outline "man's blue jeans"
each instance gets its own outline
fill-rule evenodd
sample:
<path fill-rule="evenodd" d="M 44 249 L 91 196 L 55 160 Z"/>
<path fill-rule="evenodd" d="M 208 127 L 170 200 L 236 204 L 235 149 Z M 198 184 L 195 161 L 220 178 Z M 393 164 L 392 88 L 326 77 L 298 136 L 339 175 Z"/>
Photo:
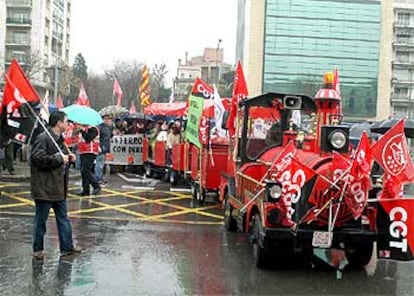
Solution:
<path fill-rule="evenodd" d="M 46 224 L 48 217 L 50 208 L 53 208 L 55 215 L 61 252 L 66 252 L 72 250 L 73 246 L 72 229 L 70 221 L 67 215 L 67 203 L 65 198 L 65 200 L 54 202 L 38 200 L 35 200 L 36 207 L 35 212 L 33 235 L 33 252 L 44 250 L 44 236 L 46 232 Z"/>
<path fill-rule="evenodd" d="M 99 153 L 96 157 L 95 166 L 94 171 L 95 177 L 98 182 L 103 181 L 104 168 L 105 162 L 105 154 L 103 153 Z"/>

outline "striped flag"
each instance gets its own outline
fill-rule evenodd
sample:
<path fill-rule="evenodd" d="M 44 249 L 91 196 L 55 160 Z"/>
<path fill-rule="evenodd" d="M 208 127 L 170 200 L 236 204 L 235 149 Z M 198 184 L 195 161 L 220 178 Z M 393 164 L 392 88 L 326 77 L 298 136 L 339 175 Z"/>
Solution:
<path fill-rule="evenodd" d="M 150 87 L 149 72 L 148 68 L 145 64 L 144 67 L 142 71 L 142 76 L 141 81 L 139 87 L 139 99 L 140 105 L 144 107 L 150 105 L 152 102 L 150 98 Z"/>

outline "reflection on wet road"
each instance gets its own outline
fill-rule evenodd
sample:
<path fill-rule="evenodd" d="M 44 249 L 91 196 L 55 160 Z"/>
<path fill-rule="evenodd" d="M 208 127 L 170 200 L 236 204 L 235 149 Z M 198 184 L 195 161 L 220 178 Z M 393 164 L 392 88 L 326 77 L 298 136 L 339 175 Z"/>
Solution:
<path fill-rule="evenodd" d="M 414 269 L 413 263 L 378 262 L 371 276 L 364 270 L 346 270 L 342 280 L 337 280 L 334 272 L 321 266 L 311 267 L 298 262 L 263 270 L 254 268 L 251 257 L 251 249 L 244 234 L 225 232 L 221 225 L 220 209 L 190 207 L 191 200 L 175 193 L 150 191 L 144 192 L 130 191 L 120 194 L 107 188 L 100 197 L 81 201 L 72 195 L 70 203 L 74 235 L 77 243 L 84 251 L 78 256 L 63 259 L 59 257 L 57 232 L 54 221 L 50 218 L 46 240 L 46 257 L 43 262 L 31 261 L 32 205 L 25 187 L 12 188 L 0 188 L 8 193 L 3 195 L 0 200 L 0 295 L 8 295 L 218 295 L 230 294 L 243 295 L 414 295 L 414 284 L 412 280 Z M 166 205 L 166 198 L 172 198 L 172 206 Z M 149 200 L 158 200 L 151 204 Z M 209 204 L 204 207 L 214 206 Z"/>

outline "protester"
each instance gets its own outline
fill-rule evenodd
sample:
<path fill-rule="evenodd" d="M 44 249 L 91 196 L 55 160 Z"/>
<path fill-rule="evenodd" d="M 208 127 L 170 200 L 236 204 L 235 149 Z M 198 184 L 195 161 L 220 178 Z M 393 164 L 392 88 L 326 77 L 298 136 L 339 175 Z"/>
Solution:
<path fill-rule="evenodd" d="M 100 185 L 106 185 L 107 181 L 103 179 L 104 174 L 105 158 L 105 154 L 110 152 L 110 141 L 113 134 L 113 127 L 112 118 L 108 115 L 103 116 L 103 121 L 98 127 L 99 131 L 100 147 L 100 151 L 96 158 L 95 171 L 95 175 L 96 179 Z"/>
<path fill-rule="evenodd" d="M 168 163 L 172 164 L 172 150 L 173 146 L 180 143 L 181 137 L 179 127 L 178 127 L 175 125 L 173 125 L 170 129 L 167 138 L 167 157 Z"/>
<path fill-rule="evenodd" d="M 149 142 L 149 155 L 151 158 L 155 147 L 155 142 L 157 141 L 157 137 L 161 129 L 162 121 L 158 121 L 155 125 L 150 131 L 148 136 Z"/>
<path fill-rule="evenodd" d="M 126 133 L 126 129 L 124 127 L 123 122 L 121 118 L 116 118 L 115 121 L 115 127 L 113 133 L 115 135 L 122 135 Z"/>
<path fill-rule="evenodd" d="M 92 185 L 93 189 L 92 195 L 96 195 L 101 191 L 101 187 L 95 177 L 94 170 L 94 163 L 97 155 L 99 154 L 100 148 L 99 131 L 97 127 L 93 126 L 88 126 L 83 128 L 81 132 L 80 140 L 78 146 L 78 152 L 80 156 L 81 160 L 82 191 L 78 195 L 85 196 L 90 196 L 90 185 Z"/>
<path fill-rule="evenodd" d="M 75 156 L 68 151 L 64 144 L 62 133 L 66 130 L 67 124 L 66 114 L 60 111 L 51 112 L 49 122 L 50 130 L 50 137 L 45 131 L 36 137 L 32 147 L 31 156 L 31 195 L 35 202 L 35 213 L 33 235 L 33 258 L 40 260 L 44 258 L 44 236 L 46 232 L 46 224 L 50 209 L 53 208 L 56 219 L 57 228 L 61 254 L 65 256 L 79 253 L 81 250 L 73 245 L 72 230 L 70 221 L 67 215 L 67 204 L 66 200 L 68 188 L 68 164 L 75 161 Z M 51 137 L 52 137 L 63 153 L 59 152 Z"/>
<path fill-rule="evenodd" d="M 5 157 L 2 163 L 2 166 L 3 170 L 7 170 L 10 175 L 14 175 L 14 144 L 12 140 L 11 139 L 7 139 L 4 143 L 0 144 L 4 150 Z"/>

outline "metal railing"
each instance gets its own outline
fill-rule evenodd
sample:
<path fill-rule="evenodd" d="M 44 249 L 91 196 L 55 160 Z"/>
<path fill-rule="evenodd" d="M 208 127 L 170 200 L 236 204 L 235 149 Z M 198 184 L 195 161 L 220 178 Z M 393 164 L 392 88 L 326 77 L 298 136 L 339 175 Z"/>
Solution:
<path fill-rule="evenodd" d="M 6 6 L 9 7 L 31 7 L 32 5 L 32 0 L 6 0 Z"/>
<path fill-rule="evenodd" d="M 32 24 L 32 20 L 28 18 L 15 18 L 9 17 L 7 18 L 6 19 L 6 24 L 15 24 L 30 25 Z"/>

